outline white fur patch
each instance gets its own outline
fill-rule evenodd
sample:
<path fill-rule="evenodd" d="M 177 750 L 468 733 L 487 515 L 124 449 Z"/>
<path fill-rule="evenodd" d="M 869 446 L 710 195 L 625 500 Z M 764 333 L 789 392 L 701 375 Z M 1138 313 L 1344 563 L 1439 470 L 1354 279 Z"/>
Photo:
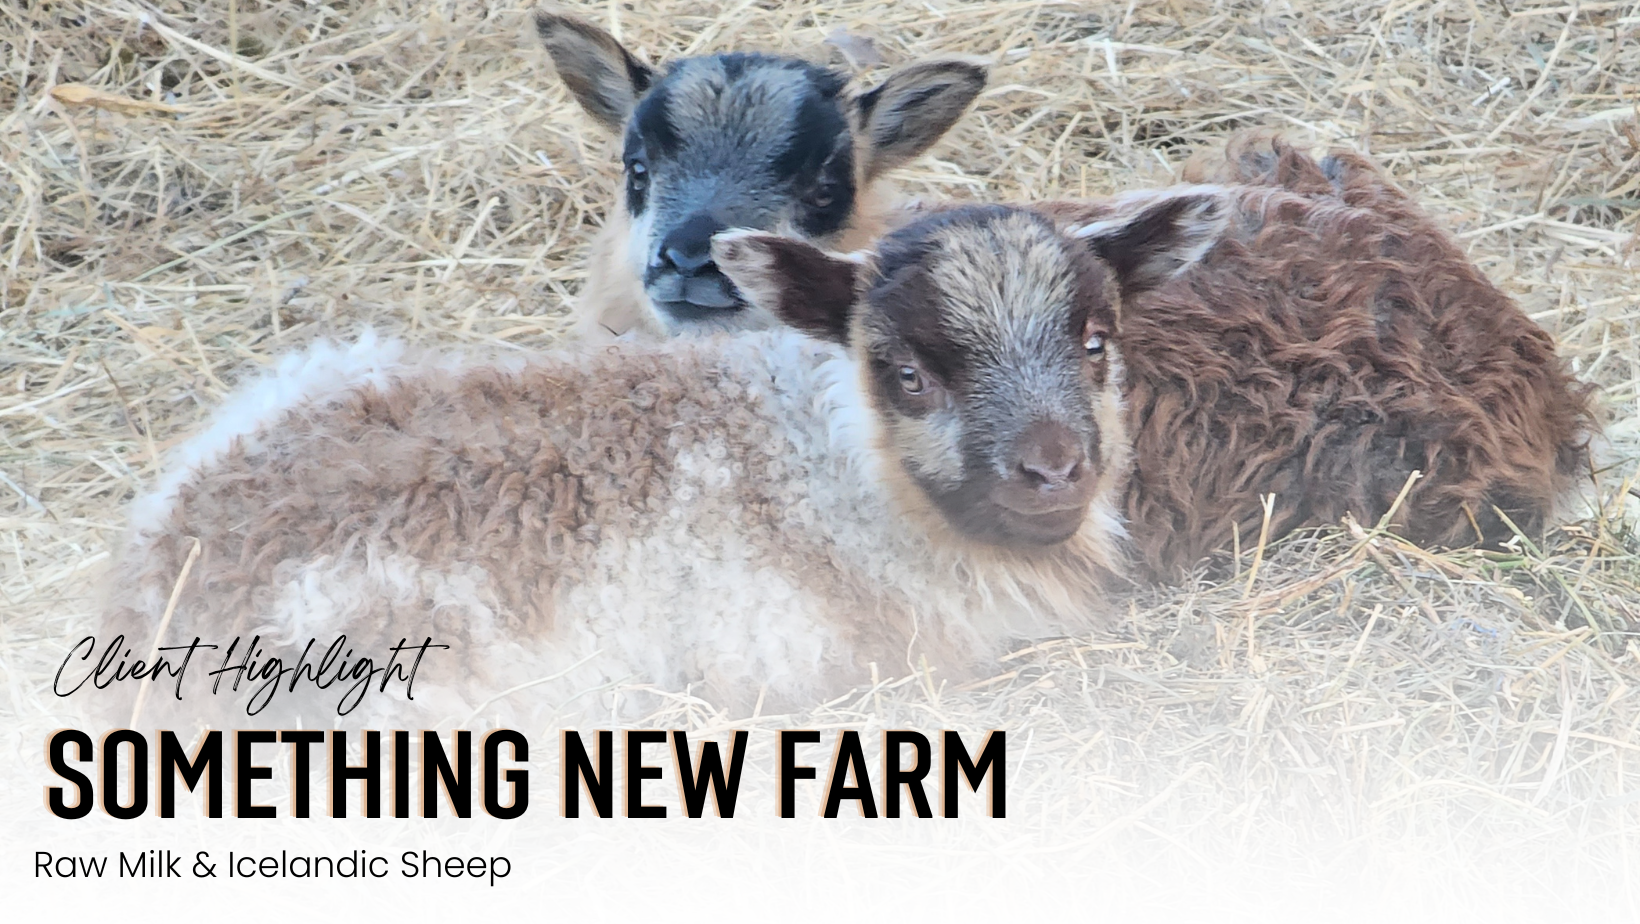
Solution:
<path fill-rule="evenodd" d="M 286 355 L 273 371 L 238 389 L 212 416 L 209 427 L 175 449 L 165 463 L 166 472 L 155 487 L 132 506 L 131 523 L 138 529 L 163 522 L 179 487 L 199 470 L 219 459 L 237 440 L 252 435 L 278 419 L 284 412 L 321 394 L 333 393 L 366 384 L 380 385 L 391 371 L 403 367 L 404 344 L 396 340 L 383 340 L 367 328 L 353 344 L 339 345 L 323 340 L 305 350 Z"/>

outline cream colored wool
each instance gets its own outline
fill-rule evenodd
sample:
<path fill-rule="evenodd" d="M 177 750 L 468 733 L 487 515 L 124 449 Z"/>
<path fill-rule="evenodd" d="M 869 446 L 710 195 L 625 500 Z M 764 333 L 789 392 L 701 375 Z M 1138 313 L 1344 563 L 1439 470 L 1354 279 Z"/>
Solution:
<path fill-rule="evenodd" d="M 618 691 L 630 684 L 697 690 L 749 709 L 760 696 L 773 708 L 868 680 L 873 661 L 897 675 L 929 662 L 950 677 L 1000 652 L 1007 638 L 1083 629 L 1098 614 L 1095 572 L 1112 567 L 1098 538 L 1115 526 L 1107 513 L 1087 520 L 1088 541 L 1034 557 L 979 549 L 925 527 L 926 518 L 897 516 L 873 449 L 873 426 L 842 351 L 791 331 L 777 331 L 519 358 L 405 355 L 400 344 L 365 337 L 349 347 L 317 345 L 229 403 L 206 431 L 179 449 L 180 468 L 134 509 L 128 542 L 109 584 L 114 593 L 101 638 L 123 631 L 132 647 L 146 651 L 195 535 L 204 547 L 162 644 L 215 643 L 261 634 L 266 652 L 290 663 L 311 636 L 320 648 L 344 631 L 356 652 L 382 658 L 400 638 L 453 646 L 430 654 L 417 680 L 416 703 L 428 715 L 464 714 L 515 685 L 543 680 L 491 707 L 514 720 L 640 713 L 654 702 Z M 245 693 L 210 695 L 203 671 L 184 684 L 183 703 L 155 694 L 142 722 L 209 716 L 241 726 L 291 717 L 327 724 L 337 693 L 279 693 L 268 713 L 248 719 Z M 404 703 L 378 696 L 346 719 L 369 724 L 373 708 L 406 722 Z"/>

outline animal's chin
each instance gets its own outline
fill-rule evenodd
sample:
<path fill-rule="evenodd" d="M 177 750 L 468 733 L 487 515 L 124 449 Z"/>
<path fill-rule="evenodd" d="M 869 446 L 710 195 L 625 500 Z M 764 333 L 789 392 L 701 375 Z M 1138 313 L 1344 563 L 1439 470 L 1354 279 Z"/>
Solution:
<path fill-rule="evenodd" d="M 1000 505 L 995 508 L 995 530 L 1003 539 L 1003 544 L 1014 545 L 1018 544 L 1042 546 L 1056 545 L 1067 541 L 1077 533 L 1087 516 L 1087 504 L 1078 506 L 1041 512 L 1026 513 L 1008 509 Z"/>
<path fill-rule="evenodd" d="M 948 518 L 957 529 L 972 539 L 1003 547 L 1043 547 L 1057 545 L 1070 539 L 1080 530 L 1088 515 L 1088 501 L 1061 507 L 1042 506 L 1032 510 L 1018 510 L 989 499 L 962 505 L 956 510 L 949 502 L 943 504 Z"/>

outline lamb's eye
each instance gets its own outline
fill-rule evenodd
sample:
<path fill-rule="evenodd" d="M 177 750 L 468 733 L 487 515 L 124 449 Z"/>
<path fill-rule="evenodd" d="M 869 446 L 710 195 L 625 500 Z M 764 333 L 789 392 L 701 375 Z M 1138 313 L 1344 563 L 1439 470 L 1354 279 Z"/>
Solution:
<path fill-rule="evenodd" d="M 635 192 L 641 192 L 647 188 L 648 181 L 646 165 L 640 160 L 633 160 L 628 165 L 628 181 L 630 189 Z"/>
<path fill-rule="evenodd" d="M 914 367 L 907 365 L 903 365 L 898 368 L 898 375 L 902 388 L 907 394 L 916 395 L 922 394 L 926 389 L 926 383 L 918 370 Z"/>
<path fill-rule="evenodd" d="M 1087 355 L 1091 357 L 1100 357 L 1104 355 L 1105 351 L 1105 335 L 1101 332 L 1092 332 L 1086 338 L 1084 344 Z"/>

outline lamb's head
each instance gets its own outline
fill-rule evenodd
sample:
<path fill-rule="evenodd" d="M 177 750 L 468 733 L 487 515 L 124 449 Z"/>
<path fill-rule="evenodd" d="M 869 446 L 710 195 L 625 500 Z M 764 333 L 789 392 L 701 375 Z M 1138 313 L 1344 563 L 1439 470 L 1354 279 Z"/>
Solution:
<path fill-rule="evenodd" d="M 830 247 L 846 246 L 850 230 L 875 228 L 886 196 L 877 187 L 888 170 L 921 154 L 951 127 L 986 83 L 986 67 L 971 60 L 931 60 L 899 68 L 868 93 L 849 93 L 844 75 L 799 59 L 761 54 L 731 53 L 682 58 L 659 70 L 640 62 L 610 34 L 575 17 L 544 11 L 536 13 L 536 27 L 567 87 L 591 116 L 623 139 L 624 188 L 613 220 L 626 222 L 625 263 L 641 283 L 650 310 L 670 332 L 697 327 L 756 327 L 774 323 L 748 306 L 711 260 L 711 236 L 727 228 L 754 228 L 811 240 Z"/>
<path fill-rule="evenodd" d="M 810 334 L 844 343 L 858 365 L 878 429 L 880 449 L 904 477 L 912 502 L 921 497 L 962 535 L 991 544 L 1019 547 L 1056 545 L 1085 529 L 1110 530 L 1129 474 L 1131 451 L 1122 406 L 1121 306 L 1200 257 L 1220 232 L 1224 208 L 1216 192 L 1199 190 L 1160 197 L 1131 213 L 1067 235 L 1037 212 L 994 206 L 965 207 L 931 215 L 881 239 L 874 254 L 837 257 L 803 242 L 752 232 L 719 235 L 713 249 L 719 264 L 752 303 Z"/>

